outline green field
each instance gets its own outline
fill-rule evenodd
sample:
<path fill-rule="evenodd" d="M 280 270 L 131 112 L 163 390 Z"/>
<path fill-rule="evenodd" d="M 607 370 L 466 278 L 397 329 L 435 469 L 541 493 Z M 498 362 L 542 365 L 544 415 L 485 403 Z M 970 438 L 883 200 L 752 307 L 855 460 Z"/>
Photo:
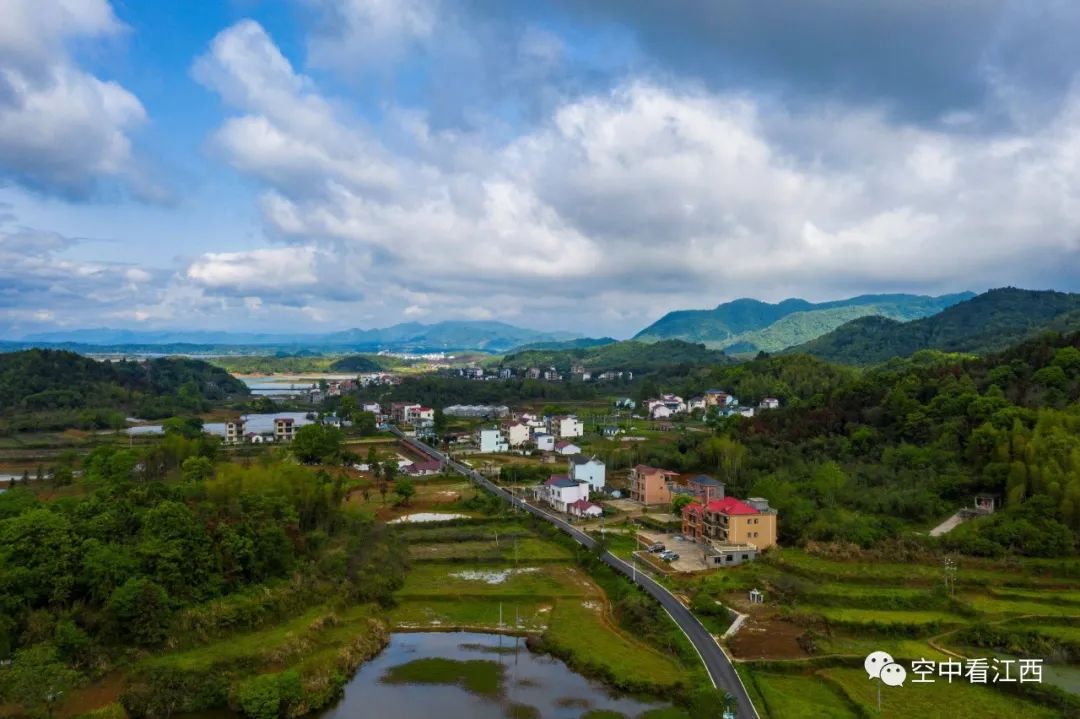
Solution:
<path fill-rule="evenodd" d="M 574 655 L 576 665 L 590 667 L 618 677 L 634 677 L 658 686 L 672 686 L 687 681 L 688 672 L 670 657 L 616 629 L 606 614 L 603 596 L 595 596 L 578 599 L 560 599 L 556 604 L 548 629 L 544 635 L 544 641 Z"/>
<path fill-rule="evenodd" d="M 844 694 L 816 677 L 793 673 L 789 674 L 756 672 L 751 675 L 765 706 L 757 707 L 762 715 L 779 719 L 856 719 L 858 715 Z"/>
<path fill-rule="evenodd" d="M 416 565 L 408 574 L 404 586 L 396 593 L 399 599 L 435 598 L 444 599 L 448 597 L 467 598 L 523 598 L 581 596 L 588 592 L 591 584 L 586 575 L 573 566 L 552 564 L 514 567 L 494 567 L 490 565 L 446 564 L 421 564 Z"/>
<path fill-rule="evenodd" d="M 937 717 L 947 716 L 951 719 L 987 719 L 1001 717 L 1023 717 L 1027 719 L 1046 719 L 1061 718 L 1061 713 L 1028 700 L 985 686 L 964 681 L 955 681 L 951 684 L 941 680 L 926 684 L 911 684 L 910 680 L 902 687 L 882 687 L 882 711 L 880 716 L 884 718 Z M 822 670 L 818 673 L 833 682 L 865 711 L 876 716 L 877 686 L 861 668 L 831 668 Z"/>
<path fill-rule="evenodd" d="M 1031 615 L 1073 617 L 1080 615 L 1080 607 L 1064 604 L 1057 604 L 1046 602 L 1011 600 L 975 594 L 965 594 L 961 599 L 981 613 L 989 615 Z"/>
<path fill-rule="evenodd" d="M 454 542 L 409 542 L 409 557 L 414 561 L 443 561 L 457 559 L 469 561 L 504 561 L 510 563 L 536 561 L 566 561 L 571 559 L 571 553 L 560 545 L 535 537 L 501 537 L 498 543 L 493 540 L 470 540 Z"/>
<path fill-rule="evenodd" d="M 965 619 L 957 615 L 935 610 L 886 610 L 825 606 L 800 605 L 798 610 L 800 614 L 823 617 L 828 620 L 848 623 L 926 625 L 936 624 L 945 625 L 964 624 Z"/>
<path fill-rule="evenodd" d="M 414 600 L 403 599 L 391 610 L 390 617 L 394 626 L 401 629 L 466 627 L 500 629 L 500 609 L 503 629 L 513 631 L 540 632 L 547 628 L 554 603 L 550 600 L 517 598 L 503 602 L 495 598 L 483 599 L 459 599 L 453 598 L 441 599 L 428 597 Z"/>

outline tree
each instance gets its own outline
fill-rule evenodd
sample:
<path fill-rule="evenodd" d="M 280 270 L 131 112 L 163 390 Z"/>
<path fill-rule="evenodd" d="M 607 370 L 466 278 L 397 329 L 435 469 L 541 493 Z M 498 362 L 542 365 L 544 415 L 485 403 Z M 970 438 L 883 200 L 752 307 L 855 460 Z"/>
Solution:
<path fill-rule="evenodd" d="M 694 501 L 692 496 L 685 494 L 678 494 L 671 499 L 671 512 L 673 515 L 680 516 L 682 515 L 682 511 L 686 506 Z"/>
<path fill-rule="evenodd" d="M 214 468 L 212 461 L 205 457 L 197 456 L 192 456 L 185 459 L 181 466 L 181 472 L 182 476 L 185 481 L 202 481 L 208 479 L 213 476 Z"/>
<path fill-rule="evenodd" d="M 354 425 L 361 436 L 370 436 L 375 434 L 377 429 L 377 424 L 375 416 L 372 412 L 367 412 L 362 411 L 353 413 Z"/>
<path fill-rule="evenodd" d="M 378 477 L 379 485 L 379 491 L 382 497 L 383 504 L 385 505 L 386 496 L 390 487 L 394 480 L 398 470 L 396 463 L 389 461 L 382 465 L 381 477 Z"/>
<path fill-rule="evenodd" d="M 437 436 L 442 437 L 446 430 L 448 425 L 448 421 L 442 409 L 437 407 L 434 411 L 434 416 L 433 420 L 434 430 Z"/>
<path fill-rule="evenodd" d="M 342 433 L 336 428 L 317 423 L 302 426 L 296 432 L 291 447 L 292 454 L 303 463 L 313 463 L 318 462 L 329 463 L 339 458 L 342 445 Z"/>
<path fill-rule="evenodd" d="M 168 596 L 163 588 L 147 578 L 131 578 L 113 592 L 106 606 L 107 612 L 114 624 L 114 630 L 119 636 L 144 646 L 152 646 L 160 644 L 166 636 L 170 614 Z"/>
<path fill-rule="evenodd" d="M 54 709 L 66 692 L 76 685 L 80 678 L 79 674 L 65 665 L 60 659 L 56 648 L 46 643 L 40 643 L 17 652 L 10 666 L 0 670 L 0 688 L 4 689 L 4 693 L 28 709 L 45 708 L 48 717 L 52 718 Z"/>
<path fill-rule="evenodd" d="M 337 409 L 337 413 L 340 418 L 351 421 L 354 417 L 357 411 L 357 403 L 356 398 L 350 395 L 341 396 Z"/>
<path fill-rule="evenodd" d="M 412 498 L 415 494 L 416 490 L 412 481 L 406 478 L 400 478 L 394 484 L 394 492 L 398 499 L 398 503 L 403 506 L 407 506 Z"/>

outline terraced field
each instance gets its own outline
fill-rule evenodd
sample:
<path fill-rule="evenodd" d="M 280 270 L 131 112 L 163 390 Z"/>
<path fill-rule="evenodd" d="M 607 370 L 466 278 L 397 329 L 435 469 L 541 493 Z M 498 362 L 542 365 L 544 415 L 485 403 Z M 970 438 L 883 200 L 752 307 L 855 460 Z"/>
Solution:
<path fill-rule="evenodd" d="M 764 707 L 763 718 L 876 716 L 876 687 L 861 668 L 864 656 L 881 649 L 906 662 L 923 658 L 940 662 L 952 653 L 968 657 L 1042 656 L 1049 663 L 1043 676 L 1049 692 L 1059 691 L 1059 698 L 1018 696 L 999 687 L 943 682 L 884 689 L 882 716 L 1027 717 L 1080 716 L 1079 665 L 1066 663 L 1080 655 L 1080 630 L 1072 625 L 1080 613 L 1080 581 L 1075 562 L 1023 561 L 1006 564 L 964 559 L 954 577 L 955 591 L 946 590 L 944 571 L 940 562 L 844 561 L 784 548 L 761 562 L 682 582 L 687 594 L 702 593 L 750 615 L 740 632 L 727 642 Z M 753 587 L 766 591 L 766 604 L 750 606 L 746 593 Z"/>

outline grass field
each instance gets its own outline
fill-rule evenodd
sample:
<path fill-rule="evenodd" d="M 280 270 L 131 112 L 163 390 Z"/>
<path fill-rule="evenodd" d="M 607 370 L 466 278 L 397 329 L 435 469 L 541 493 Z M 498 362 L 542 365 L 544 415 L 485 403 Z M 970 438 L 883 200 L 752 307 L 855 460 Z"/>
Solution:
<path fill-rule="evenodd" d="M 764 715 L 781 719 L 855 719 L 859 716 L 843 693 L 817 677 L 800 674 L 753 672 L 753 680 L 764 703 L 759 709 Z"/>
<path fill-rule="evenodd" d="M 437 543 L 410 543 L 409 554 L 413 561 L 437 560 L 442 561 L 453 559 L 514 562 L 545 561 L 567 561 L 571 559 L 571 553 L 560 545 L 535 537 L 502 537 L 498 543 L 493 540 L 479 540 Z"/>
<path fill-rule="evenodd" d="M 672 686 L 686 681 L 688 672 L 672 658 L 618 630 L 606 615 L 606 608 L 602 594 L 594 594 L 589 597 L 577 599 L 562 598 L 556 603 L 548 629 L 543 636 L 545 641 L 573 654 L 579 664 L 591 665 L 618 677 L 638 677 L 658 686 Z"/>
<path fill-rule="evenodd" d="M 850 623 L 906 624 L 911 625 L 930 624 L 953 625 L 965 623 L 965 619 L 957 615 L 935 610 L 886 610 L 825 606 L 799 605 L 798 613 L 824 617 L 828 620 Z"/>
<path fill-rule="evenodd" d="M 978 611 L 988 615 L 1032 615 L 1074 617 L 1080 615 L 1080 607 L 1070 605 L 1026 600 L 1011 600 L 976 594 L 964 594 L 961 599 Z"/>
<path fill-rule="evenodd" d="M 951 684 L 941 680 L 927 684 L 912 684 L 909 680 L 903 687 L 882 687 L 882 711 L 880 716 L 884 718 L 945 717 L 952 719 L 985 719 L 1000 717 L 1023 717 L 1027 719 L 1050 719 L 1062 717 L 1060 713 L 1031 701 L 985 686 L 956 680 Z M 865 711 L 876 716 L 877 687 L 861 668 L 831 668 L 818 671 L 820 675 L 830 680 Z"/>
<path fill-rule="evenodd" d="M 566 565 L 544 565 L 494 568 L 490 565 L 446 564 L 421 564 L 416 565 L 408 574 L 404 587 L 397 592 L 398 599 L 432 598 L 443 599 L 448 597 L 469 598 L 497 598 L 518 597 L 524 599 L 547 597 L 582 596 L 589 591 L 590 583 L 587 577 L 577 568 Z"/>
<path fill-rule="evenodd" d="M 430 598 L 403 600 L 391 610 L 390 617 L 394 626 L 403 629 L 464 627 L 500 629 L 500 604 L 503 629 L 513 631 L 540 632 L 547 628 L 554 604 L 553 600 L 537 599 L 516 599 L 501 601 L 495 598 L 487 599 Z"/>
<path fill-rule="evenodd" d="M 361 605 L 342 610 L 336 610 L 326 606 L 313 608 L 287 622 L 273 625 L 262 630 L 233 635 L 219 641 L 176 652 L 166 653 L 150 660 L 147 664 L 181 671 L 212 667 L 222 668 L 239 663 L 278 664 L 311 652 L 312 648 L 319 645 L 334 646 L 342 639 L 365 632 L 371 619 L 378 616 L 377 608 L 366 605 Z"/>

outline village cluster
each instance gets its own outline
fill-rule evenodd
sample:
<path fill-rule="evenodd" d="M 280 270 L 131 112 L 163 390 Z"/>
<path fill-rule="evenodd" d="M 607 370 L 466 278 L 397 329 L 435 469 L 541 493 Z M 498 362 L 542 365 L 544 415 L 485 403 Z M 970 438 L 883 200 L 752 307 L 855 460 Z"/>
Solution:
<path fill-rule="evenodd" d="M 761 497 L 742 499 L 725 495 L 725 483 L 705 475 L 685 477 L 676 472 L 641 464 L 630 469 L 625 490 L 613 490 L 608 483 L 608 468 L 603 460 L 585 451 L 586 423 L 574 414 L 541 416 L 530 412 L 513 413 L 506 406 L 456 405 L 444 408 L 445 415 L 490 421 L 467 433 L 447 433 L 444 437 L 452 453 L 460 458 L 500 454 L 516 454 L 540 458 L 543 463 L 562 464 L 566 467 L 530 489 L 532 499 L 573 520 L 599 520 L 618 506 L 618 511 L 650 511 L 666 515 L 682 533 L 642 532 L 641 541 L 669 563 L 680 556 L 664 544 L 684 542 L 701 564 L 712 567 L 734 565 L 756 558 L 760 552 L 777 543 L 777 512 Z M 637 419 L 652 419 L 654 428 L 677 415 L 699 411 L 724 416 L 752 416 L 755 412 L 779 407 L 777 399 L 767 397 L 755 407 L 741 406 L 737 398 L 719 389 L 686 400 L 668 393 L 644 402 Z M 393 403 L 383 418 L 423 438 L 433 431 L 434 409 L 413 403 Z M 438 473 L 442 468 L 433 463 L 403 469 L 410 474 Z M 596 432 L 610 438 L 625 431 L 612 424 L 596 428 Z M 615 400 L 616 408 L 635 412 L 638 403 L 626 397 Z M 363 407 L 378 413 L 378 407 Z"/>

